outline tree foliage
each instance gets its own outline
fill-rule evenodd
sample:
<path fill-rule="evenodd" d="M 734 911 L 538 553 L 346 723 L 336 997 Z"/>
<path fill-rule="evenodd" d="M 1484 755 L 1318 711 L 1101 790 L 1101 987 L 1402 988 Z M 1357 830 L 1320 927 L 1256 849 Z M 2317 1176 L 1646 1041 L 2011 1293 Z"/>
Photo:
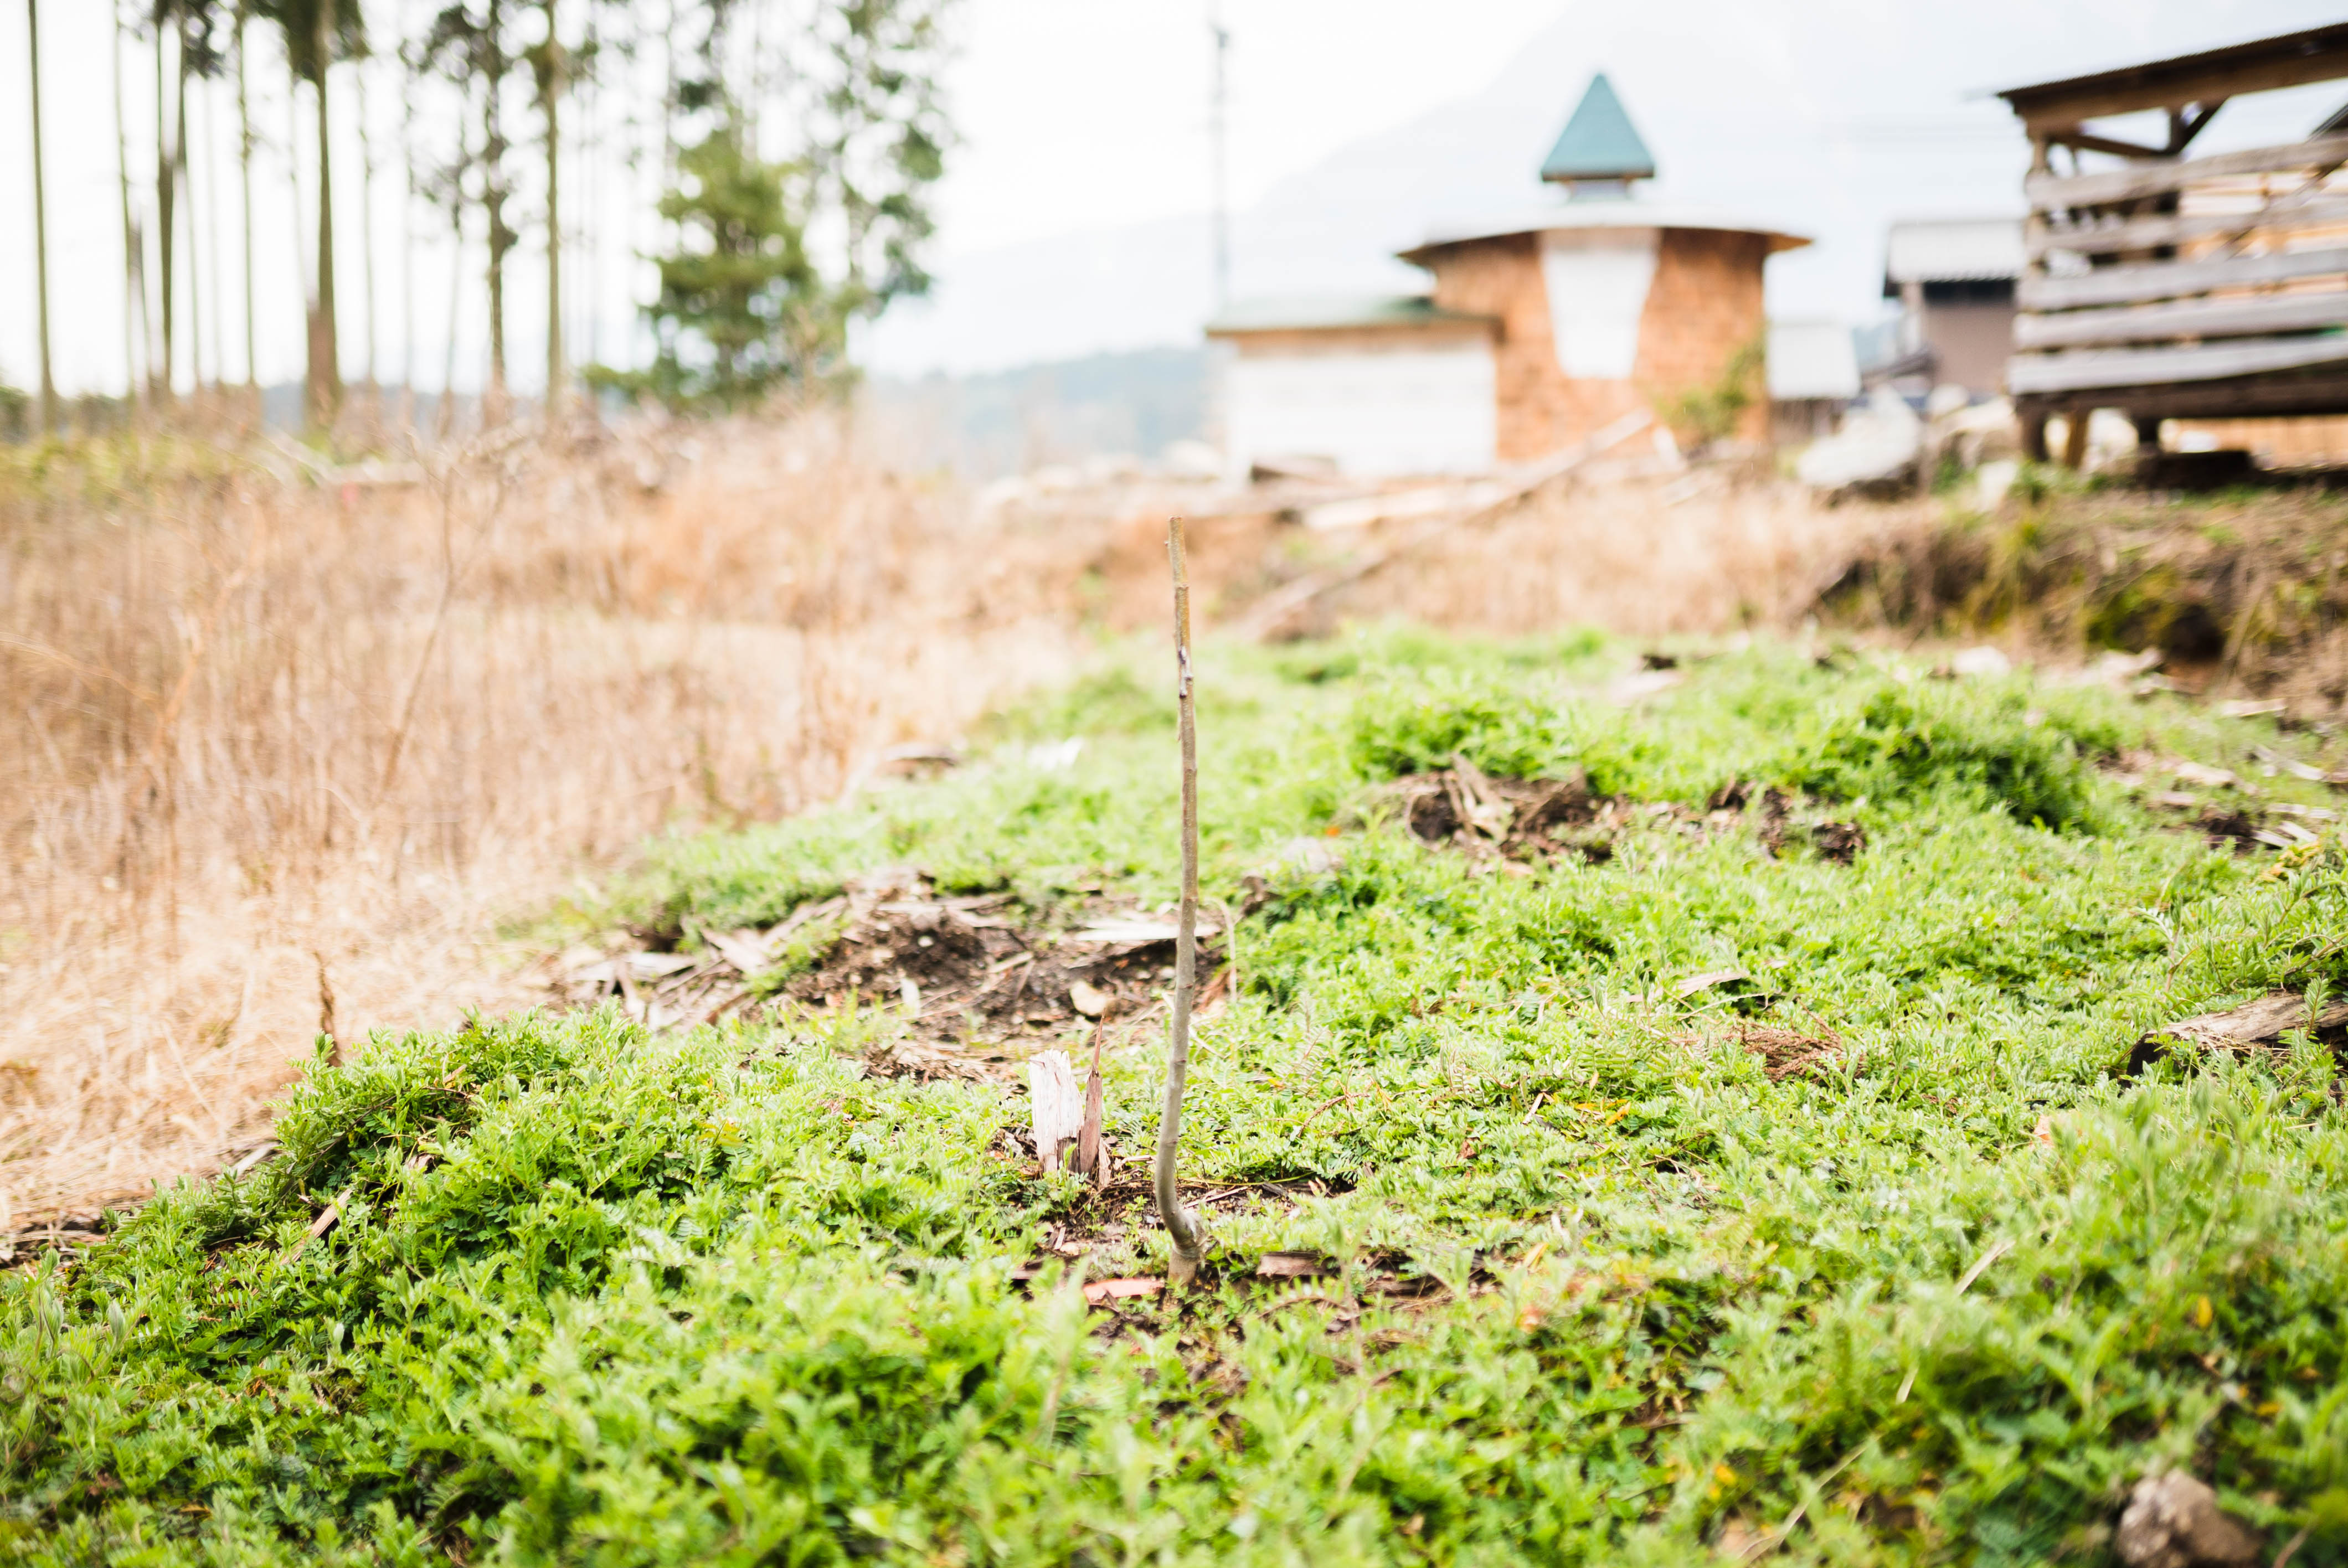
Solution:
<path fill-rule="evenodd" d="M 935 228 L 928 200 L 952 138 L 938 85 L 946 53 L 942 24 L 946 0 L 822 0 L 778 77 L 738 83 L 739 25 L 728 0 L 711 0 L 694 71 L 676 81 L 676 105 L 700 129 L 678 156 L 675 181 L 659 210 L 675 229 L 673 243 L 660 255 L 661 294 L 646 310 L 661 345 L 652 369 L 635 374 L 591 371 L 592 381 L 654 395 L 676 407 L 705 403 L 737 408 L 784 384 L 810 390 L 836 383 L 844 373 L 851 328 L 931 285 L 924 257 Z M 788 110 L 795 145 L 788 156 L 775 159 L 759 147 L 760 110 L 777 105 Z"/>
<path fill-rule="evenodd" d="M 806 241 L 807 171 L 802 165 L 765 161 L 748 149 L 737 124 L 729 118 L 679 155 L 677 184 L 659 204 L 662 217 L 678 227 L 678 245 L 659 261 L 661 291 L 647 313 L 662 328 L 661 347 L 650 370 L 631 374 L 596 374 L 599 383 L 651 394 L 674 405 L 711 404 L 730 409 L 752 405 L 784 382 L 804 378 L 835 330 L 827 292 L 810 260 Z"/>

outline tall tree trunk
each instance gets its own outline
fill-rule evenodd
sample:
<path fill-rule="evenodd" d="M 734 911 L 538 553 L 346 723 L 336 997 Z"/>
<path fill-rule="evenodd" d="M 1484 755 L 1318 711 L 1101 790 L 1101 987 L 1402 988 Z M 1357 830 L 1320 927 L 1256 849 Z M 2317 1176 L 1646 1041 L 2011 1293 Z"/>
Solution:
<path fill-rule="evenodd" d="M 124 87 L 121 51 L 121 25 L 117 13 L 113 40 L 112 63 L 119 199 L 124 252 L 123 327 L 125 337 L 126 399 L 143 408 L 147 396 L 140 373 L 141 346 L 150 349 L 144 286 L 143 240 L 133 217 L 132 185 L 128 161 Z"/>
<path fill-rule="evenodd" d="M 418 83 L 411 73 L 403 94 L 400 143 L 404 184 L 399 229 L 402 298 L 402 391 L 400 402 L 400 423 L 403 429 L 413 431 L 415 418 L 417 335 L 416 319 L 414 210 L 419 193 L 416 162 L 414 103 Z"/>
<path fill-rule="evenodd" d="M 292 244 L 294 277 L 301 291 L 304 308 L 304 418 L 307 418 L 308 376 L 307 324 L 316 311 L 316 287 L 313 271 L 314 254 L 307 240 L 307 222 L 299 162 L 303 128 L 302 107 L 299 101 L 301 80 L 291 57 L 289 40 L 287 114 L 286 168 L 292 220 L 288 231 Z"/>
<path fill-rule="evenodd" d="M 361 164 L 361 206 L 364 304 L 366 318 L 366 382 L 374 408 L 370 416 L 380 418 L 380 386 L 377 365 L 377 304 L 372 219 L 372 179 L 375 167 L 368 128 L 366 60 L 363 56 L 353 64 Z"/>
<path fill-rule="evenodd" d="M 246 73 L 246 27 L 249 7 L 248 0 L 240 0 L 236 16 L 234 43 L 237 63 L 237 87 L 240 130 L 239 152 L 242 191 L 242 251 L 245 386 L 258 414 L 258 397 L 252 202 L 252 154 L 254 147 Z"/>
<path fill-rule="evenodd" d="M 484 203 L 488 220 L 488 271 L 489 365 L 484 419 L 496 423 L 505 416 L 508 384 L 505 345 L 504 295 L 504 261 L 514 239 L 505 221 L 504 159 L 508 149 L 502 133 L 500 102 L 506 72 L 500 0 L 488 0 L 483 46 L 486 87 L 484 108 Z"/>
<path fill-rule="evenodd" d="M 599 54 L 598 11 L 592 5 L 587 12 L 585 43 L 591 70 L 582 85 L 582 124 L 579 138 L 581 164 L 587 172 L 582 211 L 580 225 L 586 272 L 575 310 L 580 314 L 588 364 L 599 365 L 602 363 L 599 302 L 602 297 L 603 220 L 606 205 L 602 179 L 604 149 L 600 77 L 591 69 Z"/>
<path fill-rule="evenodd" d="M 194 389 L 201 404 L 206 386 L 206 321 L 204 284 L 209 278 L 209 259 L 203 254 L 205 215 L 196 184 L 197 159 L 191 151 L 189 135 L 189 90 L 191 76 L 187 67 L 191 23 L 183 16 L 180 30 L 181 69 L 177 97 L 175 138 L 179 151 L 179 181 L 188 225 L 186 263 L 191 337 L 191 368 Z M 216 375 L 218 367 L 217 324 L 215 321 L 211 359 Z"/>
<path fill-rule="evenodd" d="M 31 114 L 40 410 L 43 434 L 57 434 L 59 418 L 52 365 L 47 270 L 45 172 L 43 159 L 40 91 L 40 66 L 36 0 L 26 0 L 26 11 Z"/>
<path fill-rule="evenodd" d="M 318 207 L 315 302 L 308 326 L 308 415 L 314 430 L 330 427 L 340 413 L 343 389 L 339 368 L 333 228 L 329 87 L 334 0 L 319 0 L 314 35 Z"/>
<path fill-rule="evenodd" d="M 200 139 L 208 200 L 201 205 L 205 224 L 203 261 L 206 282 L 206 309 L 211 324 L 211 385 L 216 395 L 228 385 L 229 326 L 223 311 L 220 188 L 222 167 L 218 158 L 218 98 L 216 80 L 206 77 L 198 100 L 202 134 Z"/>
<path fill-rule="evenodd" d="M 435 421 L 437 438 L 446 442 L 454 428 L 455 397 L 453 383 L 457 362 L 465 266 L 463 174 L 468 135 L 463 110 L 470 106 L 460 105 L 457 122 L 458 138 L 457 171 L 452 181 L 450 196 L 452 260 L 442 378 Z"/>
<path fill-rule="evenodd" d="M 563 413 L 567 396 L 561 284 L 562 234 L 560 202 L 560 104 L 567 66 L 557 31 L 557 0 L 541 0 L 547 27 L 546 56 L 540 75 L 545 139 L 548 319 L 545 412 L 550 420 Z"/>
<path fill-rule="evenodd" d="M 157 166 L 155 175 L 160 337 L 160 372 L 156 390 L 157 401 L 167 407 L 175 397 L 175 338 L 174 241 L 176 216 L 177 158 L 168 140 L 172 119 L 166 87 L 166 29 L 158 25 L 155 42 Z"/>

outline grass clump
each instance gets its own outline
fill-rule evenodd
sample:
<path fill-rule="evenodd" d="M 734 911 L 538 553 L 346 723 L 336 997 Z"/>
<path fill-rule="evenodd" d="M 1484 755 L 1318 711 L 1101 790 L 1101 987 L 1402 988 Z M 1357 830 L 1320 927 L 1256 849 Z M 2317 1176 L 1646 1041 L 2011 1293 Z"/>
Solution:
<path fill-rule="evenodd" d="M 2012 684 L 1985 693 L 1944 684 L 1882 681 L 1802 715 L 1784 774 L 1797 786 L 1836 799 L 1904 798 L 1932 792 L 1952 792 L 1978 805 L 2003 807 L 2018 821 L 2059 830 L 2085 826 L 2097 816 L 2088 759 L 2117 754 L 2123 732 L 2107 715 L 2041 710 L 2039 695 Z"/>
<path fill-rule="evenodd" d="M 168 1189 L 74 1266 L 48 1258 L 0 1282 L 0 1557 L 35 1563 L 1669 1563 L 1770 1540 L 1816 1562 L 2106 1563 L 2127 1489 L 2155 1468 L 2190 1468 L 2276 1549 L 2304 1529 L 2298 1562 L 2348 1558 L 2348 1134 L 2330 1048 L 2299 1037 L 2251 1059 L 2177 1057 L 2118 1076 L 2147 1026 L 2285 985 L 2327 994 L 2348 982 L 2348 860 L 2334 839 L 2273 862 L 2170 831 L 2095 775 L 2094 756 L 2126 744 L 2240 764 L 2271 728 L 2013 682 L 1950 685 L 1760 651 L 1708 661 L 1635 714 L 1591 701 L 1614 651 L 1362 636 L 1314 650 L 1208 652 L 1200 671 L 1207 886 L 1234 905 L 1252 875 L 1269 896 L 1235 935 L 1236 999 L 1199 1032 L 1183 1158 L 1206 1192 L 1276 1182 L 1215 1204 L 1204 1291 L 1087 1311 L 1079 1279 L 1161 1271 L 1167 1249 L 1134 1187 L 1097 1197 L 1020 1152 L 1021 1097 L 993 1085 L 872 1078 L 861 1061 L 905 1023 L 893 1010 L 813 1009 L 649 1040 L 613 1013 L 507 1020 L 375 1043 L 296 1086 L 279 1123 L 285 1155 L 252 1176 Z M 705 927 L 774 915 L 865 868 L 913 861 L 944 886 L 1004 887 L 1035 907 L 1097 886 L 1153 903 L 1172 894 L 1174 776 L 1164 727 L 1113 677 L 1004 718 L 1004 744 L 962 774 L 760 830 L 664 843 L 631 901 Z M 1581 766 L 1636 803 L 1608 858 L 1499 872 L 1359 809 L 1384 777 L 1464 754 L 1494 774 Z M 1852 865 L 1769 848 L 1702 804 L 1733 776 L 1844 795 L 1869 832 Z M 1148 1147 L 1165 1041 L 1145 1023 L 1108 1052 L 1107 1131 L 1128 1154 Z M 1321 1277 L 1259 1280 L 1254 1260 L 1275 1248 L 1325 1258 Z M 1733 998 L 1679 982 L 1730 967 L 1751 978 Z M 1807 1042 L 1790 1068 L 1761 1049 L 1765 1031 Z M 2317 801 L 2287 775 L 2267 797 Z"/>

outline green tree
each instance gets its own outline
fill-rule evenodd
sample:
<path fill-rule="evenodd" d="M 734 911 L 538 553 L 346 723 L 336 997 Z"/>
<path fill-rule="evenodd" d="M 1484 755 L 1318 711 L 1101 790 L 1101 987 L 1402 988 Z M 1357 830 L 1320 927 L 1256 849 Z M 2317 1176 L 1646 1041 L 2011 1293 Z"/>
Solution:
<path fill-rule="evenodd" d="M 748 149 L 737 120 L 730 115 L 678 156 L 678 185 L 660 202 L 661 216 L 678 227 L 677 247 L 658 260 L 661 292 L 646 312 L 659 330 L 661 346 L 651 369 L 639 373 L 590 372 L 596 384 L 653 394 L 673 405 L 711 405 L 736 409 L 754 403 L 779 385 L 805 380 L 830 322 L 829 304 L 805 241 L 807 172 L 802 165 L 763 161 Z"/>
<path fill-rule="evenodd" d="M 945 0 L 840 0 L 818 22 L 827 57 L 821 66 L 821 126 L 815 159 L 820 199 L 838 213 L 844 233 L 839 272 L 840 329 L 851 318 L 876 316 L 899 296 L 925 294 L 931 282 L 922 256 L 935 230 L 926 195 L 942 174 L 951 133 L 937 85 L 946 54 L 941 26 Z"/>
<path fill-rule="evenodd" d="M 659 257 L 662 293 L 647 310 L 661 343 L 653 368 L 637 375 L 596 373 L 596 383 L 647 390 L 672 403 L 739 406 L 783 383 L 810 388 L 837 381 L 845 364 L 850 326 L 930 286 L 923 256 L 935 228 L 927 202 L 952 138 L 937 85 L 946 54 L 940 21 L 948 0 L 825 0 L 775 76 L 790 83 L 801 154 L 784 162 L 761 156 L 756 125 L 728 77 L 740 76 L 726 31 L 737 0 L 705 0 L 697 71 L 675 80 L 676 108 L 707 128 L 677 159 L 678 178 L 660 210 L 678 230 L 673 253 Z M 751 91 L 764 86 L 766 59 L 753 59 Z"/>

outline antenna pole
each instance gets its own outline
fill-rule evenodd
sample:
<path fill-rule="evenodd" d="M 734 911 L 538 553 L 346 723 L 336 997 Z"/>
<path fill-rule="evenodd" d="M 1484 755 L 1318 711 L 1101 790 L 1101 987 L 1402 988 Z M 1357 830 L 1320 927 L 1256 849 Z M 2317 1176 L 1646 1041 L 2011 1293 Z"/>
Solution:
<path fill-rule="evenodd" d="M 1216 303 L 1219 309 L 1229 304 L 1231 294 L 1230 216 L 1228 203 L 1227 62 L 1231 34 L 1221 22 L 1220 5 L 1210 0 L 1209 25 L 1214 45 L 1212 95 L 1210 126 L 1211 156 L 1212 218 Z"/>

